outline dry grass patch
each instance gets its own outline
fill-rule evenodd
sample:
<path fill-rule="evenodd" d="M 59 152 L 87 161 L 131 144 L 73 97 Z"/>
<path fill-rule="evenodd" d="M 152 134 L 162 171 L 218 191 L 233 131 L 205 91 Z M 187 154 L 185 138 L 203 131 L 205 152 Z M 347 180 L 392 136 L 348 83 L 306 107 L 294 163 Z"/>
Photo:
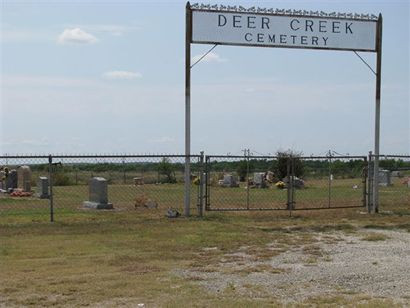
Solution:
<path fill-rule="evenodd" d="M 367 234 L 361 238 L 362 240 L 367 241 L 384 241 L 390 238 L 386 235 L 381 233 L 369 233 Z"/>
<path fill-rule="evenodd" d="M 28 214 L 1 217 L 0 227 L 0 306 L 46 306 L 50 305 L 63 306 L 69 304 L 73 306 L 89 305 L 96 306 L 145 303 L 149 307 L 186 307 L 190 306 L 209 307 L 270 307 L 281 304 L 273 298 L 255 290 L 255 294 L 261 298 L 246 298 L 234 283 L 234 291 L 223 295 L 206 292 L 201 284 L 202 274 L 211 276 L 224 268 L 234 268 L 239 275 L 253 273 L 280 275 L 283 270 L 267 264 L 270 259 L 294 249 L 314 258 L 326 258 L 317 246 L 322 239 L 325 243 L 338 242 L 337 237 L 333 237 L 334 232 L 355 232 L 364 226 L 382 226 L 388 228 L 399 226 L 406 230 L 409 218 L 395 215 L 383 216 L 359 215 L 357 210 L 317 212 L 299 212 L 290 217 L 285 213 L 272 212 L 260 213 L 207 213 L 203 219 L 197 218 L 168 220 L 159 211 L 105 212 L 80 211 L 74 210 L 70 213 L 56 216 L 57 220 L 54 224 L 47 223 L 47 217 L 34 218 Z M 175 276 L 175 268 L 195 272 L 192 278 Z M 219 262 L 226 257 L 226 263 Z M 245 253 L 238 256 L 236 252 Z"/>

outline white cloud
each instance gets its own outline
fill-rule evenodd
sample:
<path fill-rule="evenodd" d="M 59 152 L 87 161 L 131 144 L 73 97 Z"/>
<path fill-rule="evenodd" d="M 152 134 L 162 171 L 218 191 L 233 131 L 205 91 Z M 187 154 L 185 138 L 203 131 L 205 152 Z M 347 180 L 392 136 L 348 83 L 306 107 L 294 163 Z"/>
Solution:
<path fill-rule="evenodd" d="M 141 74 L 137 72 L 123 71 L 110 71 L 103 73 L 103 75 L 102 75 L 104 79 L 115 80 L 129 80 L 142 78 L 142 76 Z"/>
<path fill-rule="evenodd" d="M 135 31 L 140 30 L 140 27 L 134 26 L 123 25 L 109 24 L 84 24 L 82 25 L 78 25 L 74 27 L 79 28 L 81 28 L 85 30 L 85 31 L 89 31 L 95 33 L 109 34 L 115 36 L 120 36 L 126 33 Z"/>
<path fill-rule="evenodd" d="M 219 56 L 217 53 L 211 52 L 205 56 L 201 61 L 202 62 L 209 62 L 207 63 L 213 62 L 220 63 L 225 62 L 228 60 Z M 198 54 L 200 55 L 195 55 L 192 59 L 192 63 L 194 63 L 198 61 L 203 55 L 204 54 Z"/>
<path fill-rule="evenodd" d="M 96 37 L 91 34 L 84 31 L 79 28 L 73 28 L 71 29 L 65 29 L 62 34 L 58 37 L 57 42 L 60 44 L 92 44 L 97 42 L 98 40 Z"/>

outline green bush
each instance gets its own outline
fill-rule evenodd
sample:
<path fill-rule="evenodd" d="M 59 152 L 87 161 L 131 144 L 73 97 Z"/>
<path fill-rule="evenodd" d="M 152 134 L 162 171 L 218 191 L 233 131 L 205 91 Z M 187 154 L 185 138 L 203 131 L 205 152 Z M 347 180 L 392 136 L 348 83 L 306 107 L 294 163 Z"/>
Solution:
<path fill-rule="evenodd" d="M 70 178 L 66 174 L 62 173 L 55 173 L 53 176 L 53 185 L 56 186 L 68 186 L 72 185 L 72 182 Z"/>
<path fill-rule="evenodd" d="M 277 152 L 277 161 L 274 165 L 273 167 L 275 175 L 279 177 L 279 179 L 283 179 L 287 176 L 288 162 L 289 160 L 293 159 L 295 176 L 299 177 L 303 176 L 304 172 L 304 168 L 301 158 L 300 160 L 301 154 L 302 153 L 297 153 L 290 150 L 282 152 L 282 151 Z"/>

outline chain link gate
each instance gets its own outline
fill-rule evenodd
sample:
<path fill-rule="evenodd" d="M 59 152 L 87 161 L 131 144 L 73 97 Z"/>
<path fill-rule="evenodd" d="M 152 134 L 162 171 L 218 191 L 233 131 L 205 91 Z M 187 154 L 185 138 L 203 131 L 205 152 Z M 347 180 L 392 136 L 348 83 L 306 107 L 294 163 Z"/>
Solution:
<path fill-rule="evenodd" d="M 367 203 L 367 157 L 361 156 L 327 156 L 309 157 L 287 156 L 212 156 L 205 157 L 205 210 L 210 211 L 232 211 L 273 210 L 309 210 L 365 207 Z"/>

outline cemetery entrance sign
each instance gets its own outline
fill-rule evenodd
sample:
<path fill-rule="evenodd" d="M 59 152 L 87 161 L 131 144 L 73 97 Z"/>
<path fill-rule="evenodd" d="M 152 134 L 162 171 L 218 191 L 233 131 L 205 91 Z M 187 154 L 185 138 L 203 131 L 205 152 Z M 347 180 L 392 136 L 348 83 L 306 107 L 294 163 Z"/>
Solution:
<path fill-rule="evenodd" d="M 269 47 L 306 48 L 319 49 L 331 49 L 365 51 L 376 51 L 376 34 L 377 22 L 373 20 L 368 21 L 311 16 L 312 17 L 273 15 L 237 12 L 192 10 L 192 43 Z"/>
<path fill-rule="evenodd" d="M 342 50 L 359 52 L 377 52 L 377 62 L 376 75 L 376 114 L 375 118 L 374 175 L 378 175 L 378 165 L 380 126 L 380 100 L 382 33 L 382 16 L 366 14 L 313 12 L 313 11 L 257 8 L 253 7 L 248 9 L 241 6 L 233 6 L 196 4 L 192 5 L 188 2 L 186 6 L 186 78 L 185 149 L 185 154 L 189 157 L 190 153 L 190 112 L 191 52 L 190 48 L 191 44 L 206 44 L 221 45 L 287 48 L 319 49 L 324 50 Z M 186 161 L 185 184 L 185 214 L 189 217 L 190 187 L 190 173 L 189 158 Z M 378 210 L 378 177 L 374 176 L 371 203 L 373 212 Z"/>

